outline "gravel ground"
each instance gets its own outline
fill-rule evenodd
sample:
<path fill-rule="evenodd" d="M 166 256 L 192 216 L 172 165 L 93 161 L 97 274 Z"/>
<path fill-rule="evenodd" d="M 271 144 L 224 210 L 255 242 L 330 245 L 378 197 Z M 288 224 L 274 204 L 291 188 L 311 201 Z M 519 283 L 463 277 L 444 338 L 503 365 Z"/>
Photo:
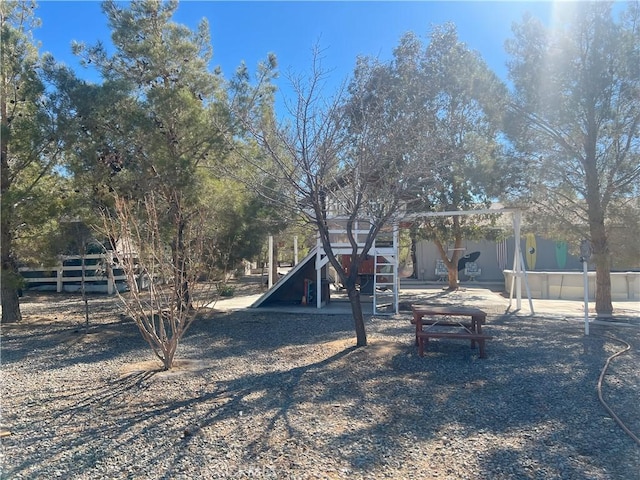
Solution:
<path fill-rule="evenodd" d="M 367 319 L 369 346 L 355 350 L 352 320 L 349 316 L 270 314 L 247 312 L 219 313 L 195 323 L 179 348 L 177 368 L 170 372 L 153 371 L 154 359 L 133 323 L 120 319 L 112 298 L 92 297 L 89 334 L 82 328 L 83 307 L 76 297 L 28 294 L 24 301 L 25 322 L 2 328 L 2 479 L 185 479 L 246 478 L 269 479 L 640 479 L 640 447 L 618 426 L 598 401 L 596 384 L 607 359 L 630 343 L 632 350 L 612 360 L 604 380 L 603 395 L 615 413 L 635 435 L 640 435 L 638 404 L 640 396 L 640 328 L 593 325 L 590 337 L 583 336 L 580 324 L 557 316 L 526 318 L 491 313 L 485 331 L 495 337 L 487 343 L 488 358 L 482 361 L 466 342 L 432 340 L 424 359 L 417 356 L 408 314 Z"/>

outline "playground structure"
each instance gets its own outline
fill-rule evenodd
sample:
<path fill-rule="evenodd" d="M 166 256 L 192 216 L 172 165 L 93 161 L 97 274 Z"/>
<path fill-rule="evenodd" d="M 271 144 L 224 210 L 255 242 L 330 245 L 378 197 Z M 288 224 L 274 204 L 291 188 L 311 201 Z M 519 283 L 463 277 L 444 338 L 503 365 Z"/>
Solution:
<path fill-rule="evenodd" d="M 468 211 L 425 212 L 406 215 L 380 232 L 367 253 L 369 259 L 364 262 L 359 273 L 359 287 L 362 294 L 372 296 L 374 314 L 397 314 L 399 310 L 399 287 L 398 266 L 399 254 L 398 235 L 400 222 L 410 221 L 429 216 L 441 216 L 512 213 L 514 233 L 516 238 L 510 289 L 510 303 L 515 296 L 517 310 L 521 309 L 523 287 L 529 301 L 529 310 L 533 314 L 534 310 L 526 275 L 524 258 L 520 246 L 520 232 L 522 213 L 520 209 L 501 208 Z M 332 282 L 327 270 L 328 258 L 318 237 L 316 246 L 303 260 L 252 305 L 253 309 L 277 304 L 284 305 L 303 305 L 314 306 L 319 309 L 331 301 L 329 286 Z M 350 264 L 349 257 L 354 250 L 347 237 L 346 220 L 337 217 L 331 219 L 329 231 L 331 247 L 334 254 L 341 259 L 342 266 L 347 270 Z M 353 234 L 360 255 L 369 231 L 369 221 L 360 221 L 355 223 Z M 269 263 L 273 269 L 273 260 Z"/>
<path fill-rule="evenodd" d="M 329 274 L 329 259 L 318 237 L 315 247 L 296 265 L 269 290 L 251 306 L 255 308 L 274 305 L 306 305 L 320 309 L 331 301 L 331 285 L 337 280 Z M 399 280 L 398 275 L 398 225 L 393 225 L 381 231 L 368 252 L 368 256 L 359 270 L 358 281 L 361 294 L 372 296 L 374 313 L 379 314 L 397 313 L 399 308 L 398 301 Z M 332 250 L 347 272 L 350 265 L 350 259 L 353 249 L 348 240 L 346 228 L 346 220 L 336 218 L 331 220 L 329 233 Z M 369 222 L 356 221 L 353 231 L 354 238 L 358 247 L 358 253 L 362 253 L 369 230 Z"/>

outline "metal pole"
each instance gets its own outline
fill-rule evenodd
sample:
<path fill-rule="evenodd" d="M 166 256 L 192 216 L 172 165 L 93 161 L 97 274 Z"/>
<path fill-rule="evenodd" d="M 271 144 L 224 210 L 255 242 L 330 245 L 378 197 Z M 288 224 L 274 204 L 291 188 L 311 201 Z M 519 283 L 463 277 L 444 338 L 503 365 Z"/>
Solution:
<path fill-rule="evenodd" d="M 514 260 L 515 268 L 516 300 L 516 306 L 517 310 L 521 310 L 521 286 L 522 274 L 525 267 L 522 261 L 522 256 L 520 244 L 521 238 L 521 222 L 522 218 L 521 211 L 514 212 L 515 255 L 515 262 Z"/>
<path fill-rule="evenodd" d="M 399 224 L 394 224 L 393 236 L 394 258 L 394 286 L 393 285 L 394 292 L 394 313 L 397 314 L 399 313 L 399 294 L 400 288 L 399 265 Z"/>
<path fill-rule="evenodd" d="M 529 306 L 530 312 L 533 316 L 535 314 L 533 305 L 531 292 L 528 280 L 526 269 L 523 269 L 522 271 L 524 278 L 525 282 L 525 286 L 529 303 Z M 525 265 L 524 259 L 522 255 L 522 252 L 520 252 L 520 259 L 521 265 Z"/>
<path fill-rule="evenodd" d="M 322 293 L 322 267 L 318 268 L 316 268 L 316 308 L 319 309 L 322 307 L 322 297 L 321 299 Z"/>
<path fill-rule="evenodd" d="M 588 275 L 588 263 L 586 258 L 581 258 L 583 265 L 583 278 L 584 300 L 584 308 L 585 330 L 585 335 L 589 336 L 589 298 Z"/>
<path fill-rule="evenodd" d="M 294 237 L 294 266 L 298 264 L 298 239 L 297 235 L 295 236 Z"/>
<path fill-rule="evenodd" d="M 268 280 L 268 290 L 269 288 L 270 290 L 273 285 L 273 271 L 274 267 L 273 248 L 273 236 L 269 236 L 269 241 L 268 246 L 269 244 L 268 250 L 269 248 L 268 257 L 269 261 Z"/>
<path fill-rule="evenodd" d="M 592 252 L 590 241 L 586 239 L 581 241 L 580 248 L 580 260 L 583 264 L 583 282 L 584 304 L 585 326 L 585 335 L 589 336 L 589 317 L 588 306 L 589 296 L 588 273 L 588 262 L 591 256 Z"/>

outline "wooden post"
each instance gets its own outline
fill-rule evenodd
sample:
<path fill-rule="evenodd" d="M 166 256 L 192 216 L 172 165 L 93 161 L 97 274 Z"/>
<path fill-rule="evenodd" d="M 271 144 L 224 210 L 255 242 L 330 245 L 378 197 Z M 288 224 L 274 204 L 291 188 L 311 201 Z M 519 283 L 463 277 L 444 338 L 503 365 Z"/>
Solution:
<path fill-rule="evenodd" d="M 60 263 L 57 268 L 57 276 L 56 291 L 57 293 L 61 293 L 63 289 L 63 264 L 61 259 Z"/>
<path fill-rule="evenodd" d="M 110 295 L 114 293 L 115 285 L 112 266 L 113 255 L 112 252 L 108 252 L 105 254 L 103 254 L 103 260 L 105 264 L 105 268 L 107 276 L 107 293 Z"/>

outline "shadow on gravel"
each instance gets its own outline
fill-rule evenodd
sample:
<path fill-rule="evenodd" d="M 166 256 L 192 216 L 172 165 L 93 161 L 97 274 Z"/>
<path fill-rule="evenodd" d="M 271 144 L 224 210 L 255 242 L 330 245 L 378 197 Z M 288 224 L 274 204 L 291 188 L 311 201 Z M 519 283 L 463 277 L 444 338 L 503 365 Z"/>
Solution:
<path fill-rule="evenodd" d="M 348 344 L 354 333 L 350 317 L 279 315 L 233 313 L 197 322 L 184 340 L 184 355 L 196 355 L 209 366 L 194 373 L 191 381 L 181 383 L 181 377 L 149 372 L 134 373 L 108 383 L 78 380 L 33 402 L 49 402 L 50 410 L 39 410 L 29 403 L 32 430 L 18 431 L 4 446 L 34 452 L 47 444 L 46 453 L 13 463 L 6 472 L 9 477 L 32 474 L 42 469 L 39 462 L 62 471 L 72 463 L 79 477 L 88 478 L 111 465 L 111 473 L 134 478 L 177 478 L 183 470 L 200 478 L 242 477 L 252 470 L 257 478 L 304 477 L 314 465 L 319 476 L 344 478 L 428 476 L 454 479 L 458 471 L 466 471 L 470 478 L 629 478 L 640 466 L 636 445 L 619 432 L 598 405 L 594 387 L 604 361 L 614 347 L 600 336 L 584 337 L 578 325 L 554 321 L 495 316 L 485 330 L 495 338 L 487 344 L 489 358 L 481 361 L 466 342 L 434 341 L 423 359 L 417 355 L 408 318 L 369 319 L 367 325 L 371 345 L 355 349 Z M 27 345 L 45 349 L 55 338 L 45 337 Z M 128 336 L 131 350 L 146 348 Z M 96 369 L 107 354 L 97 351 Z M 139 470 L 152 464 L 152 474 Z M 471 463 L 459 465 L 457 455 Z M 51 435 L 59 436 L 52 446 Z"/>
<path fill-rule="evenodd" d="M 42 371 L 67 367 L 81 363 L 97 363 L 144 347 L 146 343 L 142 339 L 137 327 L 132 321 L 123 320 L 110 322 L 90 323 L 89 327 L 77 324 L 21 324 L 4 330 L 2 336 L 2 363 L 7 364 L 24 362 L 27 358 Z"/>
<path fill-rule="evenodd" d="M 353 320 L 348 316 L 333 315 L 281 314 L 242 311 L 214 315 L 209 318 L 200 319 L 194 323 L 185 337 L 185 343 L 207 342 L 211 347 L 202 353 L 203 358 L 219 360 L 229 356 L 252 355 L 257 352 L 264 352 L 287 346 L 298 346 L 311 345 L 337 339 L 348 339 L 354 337 Z"/>

